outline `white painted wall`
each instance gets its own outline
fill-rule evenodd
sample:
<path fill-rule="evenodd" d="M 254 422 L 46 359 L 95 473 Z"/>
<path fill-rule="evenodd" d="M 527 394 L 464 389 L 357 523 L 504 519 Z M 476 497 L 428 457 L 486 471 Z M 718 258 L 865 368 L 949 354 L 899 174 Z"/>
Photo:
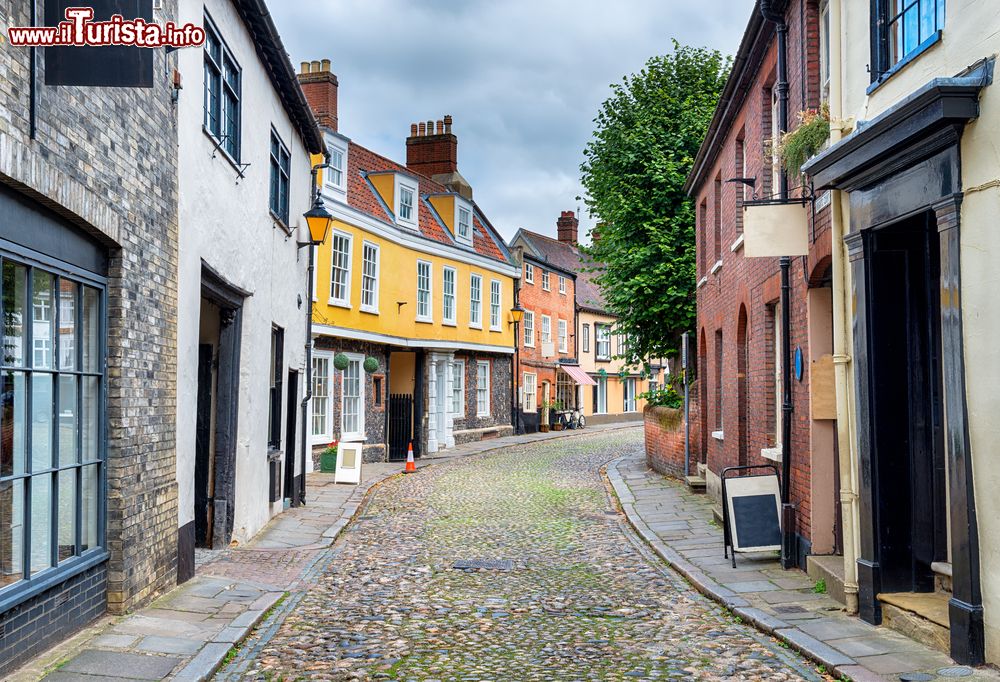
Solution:
<path fill-rule="evenodd" d="M 212 158 L 214 143 L 203 131 L 203 52 L 201 48 L 180 49 L 178 63 L 184 84 L 178 100 L 179 140 L 179 214 L 177 470 L 179 493 L 179 527 L 193 521 L 198 342 L 202 260 L 231 283 L 252 293 L 243 309 L 236 468 L 235 513 L 233 539 L 243 544 L 260 530 L 273 514 L 281 511 L 281 501 L 271 507 L 268 503 L 267 437 L 270 335 L 272 323 L 284 328 L 285 371 L 298 368 L 300 395 L 305 389 L 305 322 L 309 307 L 306 298 L 307 249 L 297 250 L 295 230 L 291 238 L 271 220 L 268 207 L 270 130 L 274 127 L 291 152 L 290 222 L 298 227 L 310 201 L 310 158 L 283 108 L 243 24 L 229 0 L 179 0 L 179 22 L 201 25 L 206 8 L 242 69 L 242 162 L 251 164 L 238 184 L 235 167 L 220 154 Z M 283 394 L 282 433 L 285 428 L 286 398 Z M 299 421 L 297 437 L 303 436 Z"/>
<path fill-rule="evenodd" d="M 978 523 L 987 662 L 1000 662 L 1000 498 L 995 492 L 1000 486 L 1000 470 L 995 453 L 1000 437 L 1000 393 L 995 389 L 1000 383 L 1000 309 L 1000 270 L 996 265 L 998 261 L 997 218 L 1000 214 L 1000 118 L 1000 84 L 995 83 L 982 91 L 980 118 L 967 126 L 962 139 L 962 184 L 965 195 L 961 212 L 962 302 L 969 423 Z M 841 38 L 845 63 L 843 97 L 845 116 L 869 120 L 933 78 L 954 76 L 977 61 L 1000 53 L 1000 17 L 995 0 L 948 0 L 942 39 L 869 95 L 864 94 L 870 80 L 866 67 L 870 59 L 869 36 L 869 3 L 852 0 L 840 0 L 845 23 Z"/>

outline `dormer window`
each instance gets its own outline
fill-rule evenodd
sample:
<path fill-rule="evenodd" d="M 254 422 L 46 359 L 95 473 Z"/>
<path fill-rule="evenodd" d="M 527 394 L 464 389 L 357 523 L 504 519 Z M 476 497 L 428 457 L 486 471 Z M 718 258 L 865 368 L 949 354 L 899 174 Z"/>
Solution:
<path fill-rule="evenodd" d="M 347 186 L 347 173 L 348 151 L 346 141 L 333 137 L 328 134 L 326 140 L 329 153 L 329 167 L 323 170 L 324 182 L 327 194 L 340 201 L 346 202 Z"/>
<path fill-rule="evenodd" d="M 418 192 L 418 187 L 416 181 L 396 175 L 396 211 L 397 222 L 412 227 L 416 227 L 418 223 L 418 208 L 417 204 Z"/>
<path fill-rule="evenodd" d="M 456 238 L 461 242 L 471 245 L 472 241 L 472 213 L 471 208 L 456 201 Z"/>

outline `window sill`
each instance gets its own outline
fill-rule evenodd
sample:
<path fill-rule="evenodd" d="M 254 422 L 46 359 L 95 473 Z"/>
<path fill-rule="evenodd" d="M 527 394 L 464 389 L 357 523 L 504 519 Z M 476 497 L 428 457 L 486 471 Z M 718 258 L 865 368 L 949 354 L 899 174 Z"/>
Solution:
<path fill-rule="evenodd" d="M 491 417 L 490 413 L 477 413 L 476 417 L 479 418 L 489 418 Z"/>
<path fill-rule="evenodd" d="M 477 324 L 469 323 L 469 328 L 478 330 L 482 331 L 482 326 L 481 324 Z"/>
<path fill-rule="evenodd" d="M 761 457 L 776 462 L 782 462 L 782 447 L 779 443 L 776 447 L 770 448 L 765 448 L 760 451 Z"/>
<path fill-rule="evenodd" d="M 724 431 L 718 430 L 711 433 L 712 438 L 719 441 L 724 441 Z"/>
<path fill-rule="evenodd" d="M 286 236 L 291 235 L 291 229 L 288 225 L 286 221 L 273 212 L 275 211 L 269 209 L 269 214 L 274 224 L 274 226 L 280 228 L 284 233 L 285 231 Z"/>
<path fill-rule="evenodd" d="M 706 284 L 707 284 L 707 275 L 706 277 L 702 277 L 697 283 L 696 288 L 700 289 L 701 288 Z"/>
<path fill-rule="evenodd" d="M 431 318 L 416 318 L 415 322 L 419 323 L 426 324 L 433 324 L 434 320 Z"/>
<path fill-rule="evenodd" d="M 877 90 L 897 73 L 899 72 L 933 46 L 942 40 L 942 30 L 939 29 L 922 43 L 878 78 L 877 80 L 870 84 L 866 90 L 866 94 L 870 95 Z"/>
<path fill-rule="evenodd" d="M 491 326 L 489 331 L 494 332 L 500 333 L 503 330 L 499 327 L 495 327 Z"/>
<path fill-rule="evenodd" d="M 730 248 L 731 252 L 736 252 L 742 249 L 744 244 L 744 235 L 741 233 L 733 243 Z"/>
<path fill-rule="evenodd" d="M 723 265 L 723 261 L 720 259 L 713 265 L 710 271 L 710 274 L 714 275 L 721 269 Z"/>
<path fill-rule="evenodd" d="M 96 548 L 57 567 L 48 569 L 42 574 L 37 575 L 31 579 L 12 584 L 0 594 L 0 613 L 4 613 L 18 605 L 97 565 L 108 560 L 110 556 L 104 548 Z"/>
<path fill-rule="evenodd" d="M 343 433 L 340 438 L 338 442 L 341 443 L 365 443 L 367 439 L 366 434 L 358 433 Z"/>
<path fill-rule="evenodd" d="M 330 306 L 342 308 L 346 309 L 350 309 L 351 307 L 349 303 L 345 301 L 342 301 L 334 299 L 328 299 L 328 305 Z"/>
<path fill-rule="evenodd" d="M 380 314 L 378 308 L 360 307 L 359 310 L 360 312 L 369 314 L 377 316 Z"/>
<path fill-rule="evenodd" d="M 444 320 L 442 323 L 443 326 L 454 327 L 458 326 L 457 325 L 455 321 Z"/>
<path fill-rule="evenodd" d="M 203 123 L 202 128 L 203 133 L 207 136 L 212 143 L 213 147 L 213 154 L 217 151 L 232 167 L 241 178 L 245 174 L 241 167 L 240 162 L 233 157 L 224 147 L 222 141 L 217 138 Z"/>

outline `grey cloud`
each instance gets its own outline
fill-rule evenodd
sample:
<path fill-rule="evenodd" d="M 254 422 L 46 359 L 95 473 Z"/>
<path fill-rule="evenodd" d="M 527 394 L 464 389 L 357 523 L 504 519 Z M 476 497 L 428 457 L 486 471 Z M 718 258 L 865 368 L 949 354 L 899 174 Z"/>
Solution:
<path fill-rule="evenodd" d="M 459 142 L 459 167 L 474 188 L 476 199 L 506 238 L 522 227 L 555 235 L 555 220 L 561 210 L 575 209 L 580 202 L 579 166 L 600 103 L 609 96 L 611 84 L 640 69 L 648 57 L 670 51 L 672 37 L 685 44 L 712 47 L 731 55 L 737 47 L 754 0 L 621 0 L 614 2 L 591 0 L 450 0 L 296 0 L 291 2 L 272 0 L 269 6 L 294 63 L 329 57 L 340 81 L 340 131 L 373 150 L 402 161 L 410 123 L 453 114 Z M 584 229 L 593 222 L 584 214 Z"/>

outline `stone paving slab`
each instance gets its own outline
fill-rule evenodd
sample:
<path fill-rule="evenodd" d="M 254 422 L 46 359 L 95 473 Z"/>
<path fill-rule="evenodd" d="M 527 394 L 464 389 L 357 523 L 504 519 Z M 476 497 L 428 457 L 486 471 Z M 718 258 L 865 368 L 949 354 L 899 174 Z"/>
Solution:
<path fill-rule="evenodd" d="M 631 526 L 664 559 L 702 593 L 730 608 L 737 616 L 786 642 L 793 648 L 825 666 L 829 672 L 860 682 L 898 680 L 901 673 L 922 672 L 937 678 L 937 671 L 955 664 L 948 656 L 887 628 L 873 626 L 845 613 L 842 605 L 826 595 L 812 592 L 812 582 L 801 570 L 782 570 L 775 555 L 737 555 L 737 569 L 732 569 L 730 560 L 723 557 L 722 527 L 712 524 L 712 501 L 709 495 L 691 493 L 684 485 L 648 469 L 642 452 L 618 458 L 607 466 L 607 477 Z M 1000 673 L 990 668 L 978 668 L 966 680 L 1000 680 Z M 680 533 L 669 520 L 672 516 L 689 518 L 690 531 Z"/>
<path fill-rule="evenodd" d="M 361 485 L 335 484 L 333 474 L 315 473 L 307 475 L 307 505 L 290 509 L 275 518 L 244 547 L 197 551 L 196 576 L 132 615 L 108 619 L 31 660 L 9 679 L 18 682 L 44 677 L 49 680 L 154 679 L 203 680 L 211 676 L 234 645 L 240 643 L 287 591 L 297 589 L 300 579 L 321 552 L 333 544 L 362 509 L 371 490 L 384 480 L 402 473 L 403 463 L 363 464 Z M 636 427 L 637 422 L 592 426 L 580 431 L 566 431 L 503 437 L 467 444 L 416 460 L 418 469 L 460 458 L 529 443 Z"/>

